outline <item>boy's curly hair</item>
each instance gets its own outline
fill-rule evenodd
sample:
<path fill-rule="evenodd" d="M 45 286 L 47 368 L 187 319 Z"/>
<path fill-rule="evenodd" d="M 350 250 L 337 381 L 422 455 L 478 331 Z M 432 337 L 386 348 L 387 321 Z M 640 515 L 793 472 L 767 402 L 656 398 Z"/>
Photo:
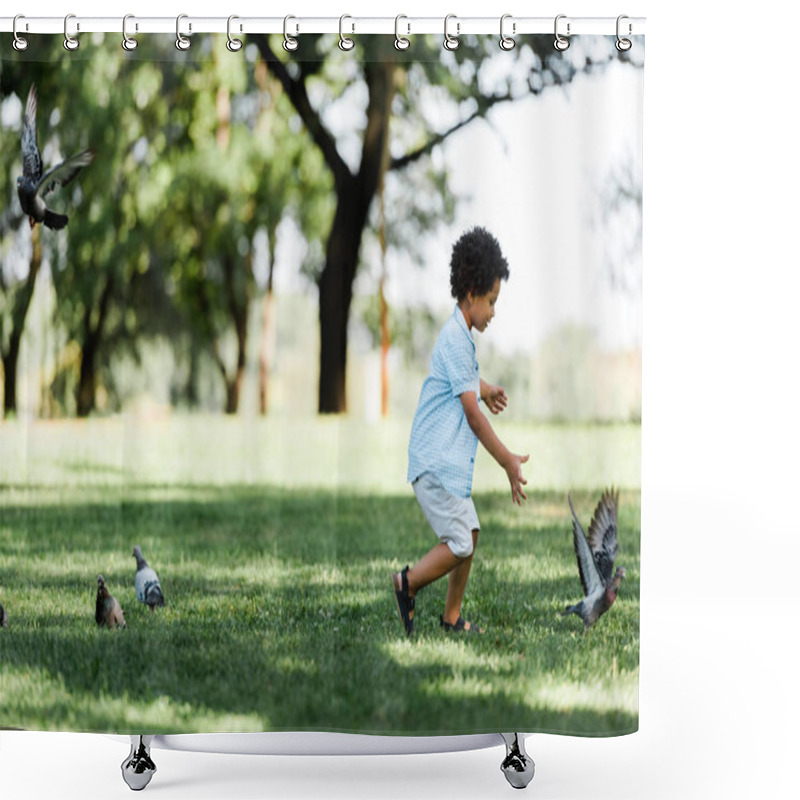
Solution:
<path fill-rule="evenodd" d="M 463 233 L 453 246 L 450 264 L 451 271 L 450 280 L 452 296 L 459 302 L 470 293 L 484 295 L 490 292 L 496 279 L 507 280 L 509 276 L 507 260 L 503 255 L 498 240 L 485 228 L 477 226 Z"/>

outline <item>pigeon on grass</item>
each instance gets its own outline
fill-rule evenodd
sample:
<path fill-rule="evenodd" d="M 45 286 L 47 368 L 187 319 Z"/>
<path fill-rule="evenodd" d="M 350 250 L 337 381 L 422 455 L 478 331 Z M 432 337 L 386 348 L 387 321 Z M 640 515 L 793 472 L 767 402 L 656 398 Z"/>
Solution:
<path fill-rule="evenodd" d="M 584 597 L 579 603 L 566 607 L 564 615 L 574 613 L 582 618 L 586 631 L 607 611 L 616 600 L 622 579 L 626 574 L 624 568 L 618 567 L 614 573 L 614 563 L 618 549 L 617 526 L 618 492 L 606 490 L 601 497 L 589 526 L 588 537 L 583 531 L 571 500 L 568 496 L 573 522 L 573 541 Z"/>
<path fill-rule="evenodd" d="M 27 99 L 21 137 L 23 168 L 23 174 L 17 178 L 17 192 L 23 212 L 28 215 L 31 229 L 39 222 L 54 230 L 62 230 L 68 223 L 68 215 L 56 213 L 47 206 L 44 199 L 58 186 L 65 187 L 79 174 L 82 169 L 93 161 L 95 153 L 92 149 L 85 150 L 62 161 L 43 173 L 42 159 L 38 148 L 36 123 L 37 105 L 37 95 L 35 85 L 31 85 Z"/>
<path fill-rule="evenodd" d="M 165 606 L 165 601 L 161 585 L 157 574 L 148 564 L 142 554 L 141 548 L 137 545 L 133 550 L 133 555 L 137 560 L 137 571 L 135 577 L 135 587 L 137 599 L 150 607 L 152 613 L 156 606 Z"/>
<path fill-rule="evenodd" d="M 103 576 L 99 575 L 97 579 L 97 592 L 95 614 L 95 619 L 99 627 L 105 626 L 111 629 L 117 626 L 125 629 L 126 625 L 124 618 L 124 613 L 118 601 L 109 592 Z"/>

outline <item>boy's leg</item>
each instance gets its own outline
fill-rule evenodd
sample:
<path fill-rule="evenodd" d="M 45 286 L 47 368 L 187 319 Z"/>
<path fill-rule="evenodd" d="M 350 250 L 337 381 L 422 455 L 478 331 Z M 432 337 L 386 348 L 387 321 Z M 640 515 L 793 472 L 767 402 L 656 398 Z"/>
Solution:
<path fill-rule="evenodd" d="M 461 561 L 449 574 L 448 587 L 445 606 L 444 621 L 452 625 L 456 623 L 460 615 L 464 595 L 478 538 L 479 530 L 472 530 L 473 550 L 471 555 Z"/>
<path fill-rule="evenodd" d="M 412 567 L 407 572 L 409 595 L 413 597 L 419 590 L 458 567 L 465 560 L 454 555 L 447 544 L 441 542 L 435 546 Z"/>

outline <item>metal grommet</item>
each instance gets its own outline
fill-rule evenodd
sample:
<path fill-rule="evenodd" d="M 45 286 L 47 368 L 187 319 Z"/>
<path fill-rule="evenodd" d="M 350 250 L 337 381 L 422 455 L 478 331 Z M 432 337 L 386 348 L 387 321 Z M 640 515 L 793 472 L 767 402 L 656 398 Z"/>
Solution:
<path fill-rule="evenodd" d="M 190 47 L 191 43 L 190 39 L 182 35 L 180 31 L 180 24 L 182 19 L 188 18 L 188 14 L 178 14 L 176 21 L 176 40 L 175 45 L 178 50 L 185 51 Z M 191 23 L 189 29 L 191 32 Z"/>
<path fill-rule="evenodd" d="M 339 37 L 340 37 L 338 45 L 341 50 L 345 51 L 349 51 L 353 49 L 355 45 L 354 39 L 343 36 L 343 24 L 345 19 L 353 19 L 350 15 L 345 14 L 340 17 L 339 26 Z M 356 26 L 352 25 L 353 32 Z"/>
<path fill-rule="evenodd" d="M 127 34 L 127 21 L 130 19 L 134 19 L 134 15 L 128 14 L 123 17 L 122 30 L 122 35 L 123 37 L 121 45 L 125 51 L 133 51 L 138 45 L 138 41 L 134 38 L 129 37 Z M 136 26 L 136 30 L 138 30 L 138 23 Z"/>
<path fill-rule="evenodd" d="M 19 19 L 25 19 L 24 15 L 18 14 L 13 19 L 13 45 L 14 49 L 21 52 L 27 49 L 29 44 L 27 40 L 19 35 L 17 31 L 17 24 Z M 26 31 L 27 29 L 27 23 L 26 25 Z"/>
<path fill-rule="evenodd" d="M 232 37 L 231 32 L 231 22 L 235 19 L 239 19 L 239 17 L 235 15 L 228 16 L 227 27 L 227 38 L 228 40 L 226 44 L 227 49 L 231 52 L 237 52 L 242 49 L 243 44 L 240 39 Z"/>
<path fill-rule="evenodd" d="M 617 18 L 616 29 L 616 38 L 617 36 L 616 47 L 619 52 L 625 52 L 631 49 L 632 43 L 630 39 L 622 38 L 620 32 L 620 24 L 623 19 L 630 19 L 625 15 L 621 15 Z M 628 27 L 628 33 L 631 34 L 632 30 L 632 26 L 629 22 Z"/>
<path fill-rule="evenodd" d="M 66 50 L 71 51 L 77 50 L 79 46 L 79 42 L 77 38 L 69 35 L 68 27 L 69 20 L 76 18 L 76 14 L 66 14 L 64 21 L 64 41 L 63 45 Z M 76 32 L 79 31 L 79 23 L 76 26 Z"/>
<path fill-rule="evenodd" d="M 448 31 L 448 24 L 450 19 L 457 19 L 456 14 L 449 14 L 445 17 L 444 26 L 444 38 L 443 45 L 447 50 L 452 51 L 456 50 L 459 46 L 459 41 L 457 37 L 460 32 L 460 22 L 456 22 L 456 36 L 450 35 Z"/>
<path fill-rule="evenodd" d="M 559 34 L 558 28 L 559 20 L 568 18 L 565 14 L 560 14 L 555 17 L 554 32 L 555 36 L 554 45 L 555 49 L 562 52 L 568 49 L 570 45 L 569 39 L 571 24 L 567 22 L 567 37 L 564 37 Z"/>
<path fill-rule="evenodd" d="M 288 34 L 288 24 L 289 20 L 293 20 L 297 18 L 288 14 L 284 19 L 283 32 L 284 40 L 282 44 L 284 49 L 288 52 L 293 52 L 298 48 L 299 44 L 298 40 Z M 296 33 L 299 30 L 296 26 Z"/>
<path fill-rule="evenodd" d="M 504 32 L 504 24 L 506 19 L 512 18 L 512 14 L 505 14 L 501 17 L 500 24 L 500 40 L 499 45 L 502 50 L 509 51 L 515 48 L 516 42 L 511 36 L 507 36 Z M 512 33 L 516 35 L 516 24 L 515 21 L 512 25 Z"/>
<path fill-rule="evenodd" d="M 399 23 L 401 19 L 407 19 L 407 15 L 398 15 L 395 20 L 395 38 L 394 47 L 399 51 L 403 51 L 409 48 L 411 43 L 409 39 L 399 35 Z M 410 35 L 410 24 L 407 23 L 408 31 L 407 31 Z"/>

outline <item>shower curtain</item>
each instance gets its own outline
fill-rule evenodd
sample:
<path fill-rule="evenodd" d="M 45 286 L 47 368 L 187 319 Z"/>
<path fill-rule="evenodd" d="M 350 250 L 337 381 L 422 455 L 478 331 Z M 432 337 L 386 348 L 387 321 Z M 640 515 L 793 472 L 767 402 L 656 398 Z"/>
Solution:
<path fill-rule="evenodd" d="M 0 37 L 0 310 L 4 412 L 0 434 L 0 727 L 37 730 L 176 733 L 316 730 L 395 735 L 457 735 L 510 730 L 598 736 L 626 734 L 638 728 L 641 381 L 641 118 L 644 37 L 626 49 L 615 35 L 497 35 L 461 35 L 453 23 L 442 35 L 357 35 L 345 23 L 340 34 L 206 34 L 140 35 L 136 47 L 121 48 L 119 34 L 77 33 L 78 49 L 64 48 L 62 37 L 33 37 L 24 51 Z M 452 498 L 473 503 L 479 530 L 457 616 L 446 620 L 453 573 L 445 572 L 416 592 L 411 636 L 404 579 L 440 544 L 465 563 L 435 519 Z M 444 379 L 468 451 L 439 436 L 440 420 L 416 444 L 412 431 L 434 381 Z M 444 484 L 423 504 L 410 466 L 423 446 L 434 453 L 424 470 Z M 468 393 L 504 450 L 493 449 L 468 421 L 461 396 Z M 469 384 L 448 383 L 450 347 L 473 354 Z M 458 489 L 432 464 L 446 455 L 470 478 Z M 485 287 L 478 278 L 490 260 L 507 265 Z M 506 454 L 516 456 L 516 488 Z M 460 242 L 481 242 L 465 256 Z"/>

